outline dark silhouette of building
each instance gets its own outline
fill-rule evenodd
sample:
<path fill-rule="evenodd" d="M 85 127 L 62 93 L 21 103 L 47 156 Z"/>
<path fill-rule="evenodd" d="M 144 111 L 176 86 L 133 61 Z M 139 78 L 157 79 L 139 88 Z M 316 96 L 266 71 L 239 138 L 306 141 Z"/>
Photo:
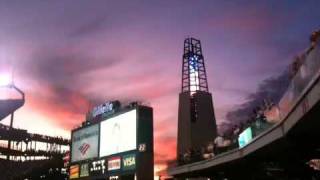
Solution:
<path fill-rule="evenodd" d="M 208 143 L 213 141 L 217 134 L 217 130 L 215 116 L 213 107 L 212 96 L 208 89 L 207 77 L 205 67 L 200 40 L 192 38 L 187 38 L 184 42 L 184 48 L 182 68 L 182 87 L 181 92 L 179 95 L 178 129 L 178 144 L 177 148 L 178 158 L 188 150 L 199 148 Z"/>
<path fill-rule="evenodd" d="M 0 121 L 10 115 L 10 125 L 5 125 L 0 122 L 0 173 L 1 171 L 0 179 L 12 180 L 19 179 L 52 179 L 57 180 L 62 179 L 66 179 L 68 175 L 64 166 L 62 158 L 65 150 L 62 150 L 66 147 L 69 147 L 71 140 L 60 137 L 54 137 L 40 134 L 30 133 L 26 130 L 13 127 L 14 115 L 15 112 L 25 104 L 25 93 L 13 84 L 11 84 L 0 88 L 11 88 L 16 90 L 22 97 L 18 99 L 0 99 Z M 41 145 L 46 145 L 47 149 L 42 151 Z"/>

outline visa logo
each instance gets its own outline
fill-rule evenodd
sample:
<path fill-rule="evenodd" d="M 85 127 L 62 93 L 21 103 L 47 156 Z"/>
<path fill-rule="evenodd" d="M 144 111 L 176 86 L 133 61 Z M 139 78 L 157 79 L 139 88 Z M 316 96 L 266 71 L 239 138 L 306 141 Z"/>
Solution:
<path fill-rule="evenodd" d="M 124 161 L 124 166 L 128 167 L 129 166 L 135 166 L 135 157 L 129 157 L 127 158 L 126 158 L 122 161 Z"/>

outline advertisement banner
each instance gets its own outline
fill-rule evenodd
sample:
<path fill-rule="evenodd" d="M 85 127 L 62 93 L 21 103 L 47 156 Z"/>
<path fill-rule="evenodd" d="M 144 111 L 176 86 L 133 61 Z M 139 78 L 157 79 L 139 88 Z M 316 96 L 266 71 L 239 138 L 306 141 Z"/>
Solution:
<path fill-rule="evenodd" d="M 70 166 L 70 179 L 80 178 L 79 177 L 79 165 L 74 165 Z"/>
<path fill-rule="evenodd" d="M 81 164 L 80 169 L 80 177 L 85 177 L 89 176 L 89 164 L 87 163 L 83 164 Z"/>
<path fill-rule="evenodd" d="M 122 158 L 122 169 L 125 170 L 134 170 L 136 165 L 136 158 L 135 154 L 130 154 L 128 155 L 124 155 Z"/>
<path fill-rule="evenodd" d="M 136 149 L 136 118 L 136 110 L 132 110 L 132 111 L 127 112 L 111 118 L 103 121 L 101 122 L 100 143 L 100 157 L 102 157 L 119 153 L 127 151 Z"/>
<path fill-rule="evenodd" d="M 249 127 L 243 131 L 239 136 L 238 140 L 239 146 L 240 148 L 248 144 L 252 139 L 252 131 L 251 127 Z"/>
<path fill-rule="evenodd" d="M 95 176 L 101 175 L 105 173 L 107 169 L 106 164 L 106 160 L 104 159 L 100 159 L 98 160 L 92 161 L 89 166 L 90 175 Z"/>
<path fill-rule="evenodd" d="M 114 158 L 110 158 L 108 161 L 108 171 L 117 170 L 121 169 L 121 158 L 119 157 L 112 157 Z"/>
<path fill-rule="evenodd" d="M 90 158 L 94 158 L 98 156 L 98 148 L 99 130 L 99 126 L 98 124 L 92 126 L 75 131 L 72 135 L 72 145 L 71 162 L 75 162 L 88 159 Z"/>

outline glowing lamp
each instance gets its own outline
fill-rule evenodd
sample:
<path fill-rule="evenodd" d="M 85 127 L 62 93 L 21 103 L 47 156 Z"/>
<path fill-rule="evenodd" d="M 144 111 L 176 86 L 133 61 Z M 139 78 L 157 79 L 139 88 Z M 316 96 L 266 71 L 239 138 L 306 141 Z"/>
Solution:
<path fill-rule="evenodd" d="M 10 76 L 11 75 L 5 74 L 0 74 L 0 86 L 8 86 L 12 85 L 12 80 Z"/>

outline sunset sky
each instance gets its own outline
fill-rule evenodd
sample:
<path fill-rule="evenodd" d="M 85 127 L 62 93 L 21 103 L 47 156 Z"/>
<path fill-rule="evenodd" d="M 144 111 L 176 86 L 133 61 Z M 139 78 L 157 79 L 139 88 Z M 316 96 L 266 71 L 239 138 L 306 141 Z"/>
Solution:
<path fill-rule="evenodd" d="M 309 46 L 309 34 L 320 27 L 320 0 L 301 1 L 287 0 L 238 1 L 210 0 L 189 1 L 185 0 L 176 1 L 162 0 L 156 1 L 150 0 L 142 1 L 130 0 L 108 1 L 104 0 L 50 1 L 26 1 L 0 0 L 0 74 L 14 73 L 14 83 L 26 92 L 26 105 L 16 112 L 14 126 L 38 133 L 70 137 L 70 130 L 82 122 L 91 103 L 95 105 L 110 100 L 118 100 L 127 102 L 139 100 L 150 104 L 154 109 L 155 150 L 156 164 L 161 165 L 175 156 L 177 125 L 178 95 L 180 91 L 183 42 L 184 38 L 191 36 L 201 40 L 208 77 L 210 93 L 212 92 L 218 125 L 229 120 L 224 115 L 245 101 L 249 94 L 255 92 L 260 82 L 269 77 L 276 76 L 286 68 L 294 56 Z M 12 96 L 13 92 L 1 89 L 1 97 Z M 7 118 L 1 123 L 9 123 Z"/>

